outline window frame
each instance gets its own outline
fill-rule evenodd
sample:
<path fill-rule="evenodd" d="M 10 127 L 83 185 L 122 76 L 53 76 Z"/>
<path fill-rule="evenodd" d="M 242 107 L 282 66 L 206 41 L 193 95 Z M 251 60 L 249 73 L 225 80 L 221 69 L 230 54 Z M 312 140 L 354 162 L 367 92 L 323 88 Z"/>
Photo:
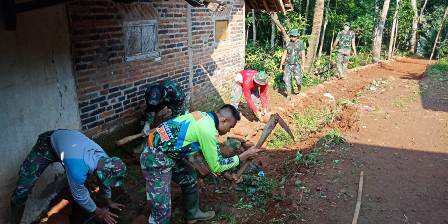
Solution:
<path fill-rule="evenodd" d="M 125 58 L 125 62 L 139 61 L 153 59 L 157 60 L 160 56 L 158 29 L 159 24 L 157 20 L 151 19 L 153 20 L 142 20 L 130 21 L 124 22 L 123 26 L 124 30 L 124 38 Z M 140 27 L 141 29 L 145 26 L 153 26 L 154 28 L 154 39 L 155 37 L 154 44 L 155 42 L 154 50 L 149 52 L 142 52 L 143 48 L 143 46 L 141 46 L 141 53 L 139 54 L 129 55 L 129 36 L 130 38 L 129 29 L 132 27 Z M 141 33 L 140 40 L 143 45 L 143 42 L 142 31 L 141 30 L 140 35 Z"/>

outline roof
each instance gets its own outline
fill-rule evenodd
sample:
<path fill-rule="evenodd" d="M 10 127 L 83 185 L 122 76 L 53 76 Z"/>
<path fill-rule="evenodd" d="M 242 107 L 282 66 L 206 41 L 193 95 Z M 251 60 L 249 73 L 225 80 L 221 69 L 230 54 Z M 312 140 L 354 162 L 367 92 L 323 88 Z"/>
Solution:
<path fill-rule="evenodd" d="M 246 5 L 246 9 L 264 10 L 270 12 L 281 12 L 285 13 L 294 9 L 293 8 L 292 0 L 245 0 Z"/>

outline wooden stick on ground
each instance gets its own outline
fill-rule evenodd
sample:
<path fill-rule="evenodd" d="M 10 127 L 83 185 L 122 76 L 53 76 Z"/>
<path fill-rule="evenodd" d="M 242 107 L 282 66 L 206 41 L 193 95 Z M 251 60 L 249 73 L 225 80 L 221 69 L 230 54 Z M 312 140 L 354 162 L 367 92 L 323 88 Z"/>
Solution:
<path fill-rule="evenodd" d="M 361 171 L 360 176 L 358 192 L 357 202 L 356 204 L 355 211 L 353 219 L 352 224 L 357 224 L 357 222 L 360 210 L 361 204 L 362 193 L 363 185 L 363 175 L 364 175 L 363 171 Z"/>

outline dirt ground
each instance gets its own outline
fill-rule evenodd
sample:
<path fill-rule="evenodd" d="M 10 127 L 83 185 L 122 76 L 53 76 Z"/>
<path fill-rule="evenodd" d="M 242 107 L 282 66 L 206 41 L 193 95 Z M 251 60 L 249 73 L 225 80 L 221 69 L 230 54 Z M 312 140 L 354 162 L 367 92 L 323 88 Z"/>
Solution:
<path fill-rule="evenodd" d="M 244 204 L 248 196 L 246 192 L 228 188 L 230 183 L 222 178 L 209 177 L 199 181 L 202 207 L 217 211 L 217 217 L 209 223 L 350 223 L 353 217 L 358 189 L 359 173 L 364 170 L 364 183 L 361 210 L 358 223 L 448 223 L 448 82 L 430 80 L 423 75 L 429 61 L 415 59 L 399 58 L 390 62 L 366 67 L 359 70 L 352 70 L 344 80 L 332 80 L 305 90 L 290 102 L 274 91 L 270 91 L 270 110 L 278 113 L 292 125 L 292 114 L 301 112 L 311 108 L 334 108 L 341 102 L 347 101 L 352 102 L 349 106 L 343 106 L 340 112 L 331 122 L 298 143 L 267 151 L 257 162 L 269 178 L 281 183 L 281 187 L 274 188 L 272 194 L 266 201 L 266 206 L 262 209 Z M 131 223 L 139 215 L 146 213 L 145 204 L 144 184 L 137 161 L 126 155 L 126 161 L 129 166 L 129 173 L 124 191 L 114 192 L 115 200 L 126 204 L 127 208 L 120 215 L 120 223 Z M 299 151 L 305 154 L 313 149 L 320 138 L 327 132 L 334 129 L 340 130 L 347 142 L 327 150 L 319 157 L 315 166 L 307 167 L 290 163 Z M 251 122 L 250 114 L 246 116 L 229 135 L 243 138 L 254 142 L 260 134 L 263 124 L 259 122 Z M 173 223 L 183 223 L 179 189 L 173 185 Z M 40 222 L 49 223 L 64 223 L 57 219 L 59 215 L 48 216 L 44 215 Z"/>

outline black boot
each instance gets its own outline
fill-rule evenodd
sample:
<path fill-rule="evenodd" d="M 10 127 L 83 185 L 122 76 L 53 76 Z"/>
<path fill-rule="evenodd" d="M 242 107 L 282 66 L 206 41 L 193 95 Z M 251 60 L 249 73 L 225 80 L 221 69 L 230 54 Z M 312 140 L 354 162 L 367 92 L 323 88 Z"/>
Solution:
<path fill-rule="evenodd" d="M 13 224 L 20 224 L 25 208 L 26 203 L 19 203 L 11 201 L 11 206 L 10 219 L 10 223 Z"/>

